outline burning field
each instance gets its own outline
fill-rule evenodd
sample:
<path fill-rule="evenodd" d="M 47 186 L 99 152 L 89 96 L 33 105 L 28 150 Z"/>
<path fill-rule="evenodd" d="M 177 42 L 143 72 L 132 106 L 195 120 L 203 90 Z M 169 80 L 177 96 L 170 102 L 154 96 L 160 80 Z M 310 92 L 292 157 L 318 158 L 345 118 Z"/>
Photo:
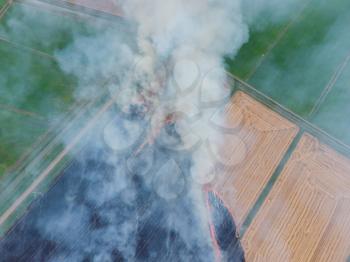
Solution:
<path fill-rule="evenodd" d="M 232 60 L 249 38 L 249 28 L 258 14 L 273 10 L 278 21 L 287 7 L 300 9 L 299 5 L 286 1 L 286 6 L 272 5 L 263 0 L 235 1 L 221 0 L 172 0 L 68 1 L 25 0 L 7 2 L 1 10 L 0 51 L 9 62 L 0 66 L 0 118 L 3 123 L 0 129 L 0 234 L 0 261 L 220 261 L 344 261 L 349 255 L 350 230 L 348 225 L 350 156 L 348 147 L 229 73 L 225 62 Z M 264 64 L 261 60 L 252 67 L 251 76 Z M 289 30 L 290 24 L 282 32 L 279 39 Z M 279 41 L 270 45 L 270 53 Z M 299 12 L 294 19 L 301 19 Z M 249 9 L 249 3 L 257 9 Z M 17 132 L 4 132 L 11 129 Z"/>
<path fill-rule="evenodd" d="M 75 32 L 72 41 L 50 46 L 34 41 L 37 46 L 33 51 L 39 53 L 39 47 L 53 53 L 49 56 L 64 73 L 74 78 L 76 88 L 69 97 L 76 104 L 87 104 L 91 107 L 86 115 L 73 122 L 73 127 L 59 136 L 63 149 L 58 148 L 57 156 L 44 154 L 16 176 L 5 175 L 4 198 L 0 222 L 4 232 L 33 198 L 38 197 L 29 210 L 5 236 L 1 244 L 1 254 L 3 260 L 32 261 L 40 260 L 51 261 L 82 261 L 86 260 L 101 261 L 176 261 L 212 261 L 224 256 L 230 259 L 243 259 L 243 251 L 238 243 L 236 253 L 221 254 L 220 249 L 215 251 L 212 244 L 217 241 L 208 225 L 221 226 L 210 222 L 211 213 L 216 218 L 222 214 L 221 207 L 211 197 L 209 210 L 202 190 L 216 165 L 211 153 L 216 152 L 223 141 L 218 130 L 209 126 L 211 117 L 215 114 L 215 121 L 223 123 L 219 110 L 230 98 L 230 89 L 225 85 L 227 78 L 221 56 L 236 50 L 246 38 L 246 28 L 238 16 L 233 19 L 229 17 L 229 11 L 240 7 L 238 2 L 203 3 L 195 0 L 186 8 L 175 0 L 165 4 L 161 1 L 128 1 L 122 4 L 128 29 L 116 34 L 113 27 L 104 27 L 105 23 L 95 21 L 95 25 L 101 31 Z M 65 7 L 32 1 L 30 5 L 54 12 Z M 42 184 L 47 185 L 54 179 L 57 165 L 62 169 L 54 186 L 46 193 Z M 5 32 L 8 36 L 16 38 L 12 31 L 15 18 L 6 23 Z M 209 15 L 217 21 L 205 30 L 201 25 Z M 219 32 L 222 18 L 230 25 L 225 33 Z M 70 160 L 68 166 L 63 169 L 61 163 L 67 156 Z M 31 12 L 20 9 L 21 15 L 32 16 Z M 234 225 L 232 216 L 224 220 Z M 227 43 L 233 40 L 235 44 L 228 47 Z M 48 152 L 45 146 L 42 152 Z M 214 232 L 220 238 L 221 233 Z"/>

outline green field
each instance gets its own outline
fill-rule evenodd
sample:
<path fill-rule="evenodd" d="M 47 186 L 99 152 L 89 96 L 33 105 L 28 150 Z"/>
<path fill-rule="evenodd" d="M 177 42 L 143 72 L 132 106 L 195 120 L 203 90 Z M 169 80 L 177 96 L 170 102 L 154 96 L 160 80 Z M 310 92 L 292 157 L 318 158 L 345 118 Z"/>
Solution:
<path fill-rule="evenodd" d="M 93 25 L 94 23 L 87 18 L 55 11 L 38 6 L 14 2 L 0 20 L 0 176 L 13 167 L 24 154 L 29 151 L 38 138 L 44 135 L 58 117 L 69 112 L 74 109 L 74 103 L 73 94 L 77 81 L 73 76 L 65 74 L 60 68 L 53 54 L 73 42 L 73 36 L 80 35 L 85 36 L 93 34 L 96 30 Z"/>
<path fill-rule="evenodd" d="M 76 100 L 76 92 L 82 84 L 74 74 L 62 70 L 62 64 L 70 65 L 72 58 L 77 49 L 70 50 L 68 55 L 61 55 L 60 51 L 69 49 L 78 40 L 84 44 L 91 45 L 88 39 L 95 39 L 95 35 L 107 31 L 113 35 L 120 33 L 124 25 L 117 19 L 112 21 L 105 19 L 94 13 L 90 15 L 79 13 L 74 10 L 38 2 L 20 2 L 14 1 L 0 19 L 0 196 L 0 214 L 2 215 L 39 175 L 48 170 L 48 174 L 36 189 L 36 193 L 32 191 L 0 227 L 0 237 L 21 216 L 28 206 L 41 192 L 45 192 L 52 182 L 70 160 L 72 152 L 66 153 L 61 157 L 65 142 L 69 143 L 75 138 L 87 120 L 93 116 L 104 101 L 106 90 L 102 87 L 108 82 L 105 76 L 95 75 L 87 78 L 88 85 L 96 85 L 101 88 L 100 94 L 94 91 L 93 95 Z M 81 56 L 74 57 L 80 63 L 74 64 L 74 70 L 85 73 L 85 59 L 83 51 Z M 50 163 L 59 156 L 59 161 L 51 170 Z M 85 140 L 75 144 L 74 150 L 78 150 Z M 99 42 L 106 46 L 106 41 Z"/>
<path fill-rule="evenodd" d="M 250 40 L 243 47 L 234 59 L 227 59 L 227 66 L 229 71 L 241 78 L 286 107 L 317 125 L 331 134 L 350 145 L 350 133 L 346 131 L 350 125 L 347 114 L 350 109 L 347 100 L 350 73 L 349 66 L 346 66 L 348 57 L 350 53 L 350 41 L 348 37 L 350 20 L 350 2 L 346 0 L 327 1 L 323 0 L 311 0 L 309 3 L 305 2 L 300 8 L 300 12 L 293 12 L 277 23 L 268 23 L 262 28 L 260 24 L 264 17 L 260 17 L 251 28 Z M 324 91 L 331 81 L 337 74 L 341 75 L 331 85 L 329 93 Z M 322 93 L 328 94 L 321 99 L 320 99 Z"/>
<path fill-rule="evenodd" d="M 8 1 L 6 0 L 0 0 L 0 9 L 3 5 L 4 7 L 4 4 Z"/>

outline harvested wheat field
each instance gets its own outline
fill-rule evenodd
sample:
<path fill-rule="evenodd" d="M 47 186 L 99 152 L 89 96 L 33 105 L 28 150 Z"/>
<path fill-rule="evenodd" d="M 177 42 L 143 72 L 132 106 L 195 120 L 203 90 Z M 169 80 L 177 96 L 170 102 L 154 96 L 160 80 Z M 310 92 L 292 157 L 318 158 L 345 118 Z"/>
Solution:
<path fill-rule="evenodd" d="M 63 1 L 80 6 L 81 6 L 99 11 L 100 11 L 114 15 L 119 16 L 121 15 L 121 12 L 119 8 L 117 7 L 116 2 L 117 1 L 109 0 L 97 0 L 99 1 L 93 0 L 63 0 Z"/>
<path fill-rule="evenodd" d="M 339 154 L 310 135 L 306 133 L 302 138 L 288 163 L 262 207 L 244 236 L 243 243 L 248 261 L 331 261 L 346 261 L 350 254 L 350 160 Z"/>
<path fill-rule="evenodd" d="M 227 117 L 228 126 L 222 129 L 228 133 L 225 142 L 224 156 L 227 156 L 225 164 L 219 168 L 216 178 L 211 186 L 226 204 L 234 218 L 239 230 L 244 220 L 260 194 L 296 135 L 299 129 L 298 127 L 241 91 L 237 91 L 232 99 L 232 103 L 228 103 L 224 112 Z"/>

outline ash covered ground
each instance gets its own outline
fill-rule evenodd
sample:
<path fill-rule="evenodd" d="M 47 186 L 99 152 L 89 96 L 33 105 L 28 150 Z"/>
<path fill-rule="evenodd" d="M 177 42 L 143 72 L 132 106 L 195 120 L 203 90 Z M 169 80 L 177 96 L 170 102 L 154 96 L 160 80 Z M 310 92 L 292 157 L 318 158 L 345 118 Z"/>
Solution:
<path fill-rule="evenodd" d="M 144 148 L 135 156 L 135 149 L 142 143 L 143 133 L 129 149 L 115 153 L 103 141 L 101 128 L 94 137 L 94 147 L 86 146 L 64 171 L 54 186 L 44 195 L 33 204 L 29 211 L 0 242 L 0 261 L 153 261 L 216 261 L 213 241 L 209 236 L 209 224 L 203 225 L 202 211 L 198 207 L 198 203 L 189 180 L 192 161 L 190 152 L 178 152 L 165 147 L 158 141 L 171 140 L 172 144 L 182 142 L 173 125 L 169 124 L 163 128 L 154 144 Z M 221 258 L 226 261 L 244 261 L 243 252 L 235 237 L 235 226 L 229 214 L 212 193 L 209 198 L 211 204 L 212 222 L 216 230 L 216 238 L 223 255 Z M 144 124 L 144 120 L 133 117 L 118 116 L 113 120 L 127 141 L 128 130 L 123 128 L 130 123 Z M 96 142 L 96 136 L 101 138 L 100 144 Z"/>
<path fill-rule="evenodd" d="M 120 108 L 128 108 L 139 104 L 150 105 L 143 118 L 135 110 L 125 115 L 116 111 L 106 118 L 113 120 L 108 125 L 97 128 L 82 152 L 77 155 L 50 191 L 33 204 L 30 210 L 0 243 L 1 261 L 214 261 L 218 260 L 241 261 L 244 253 L 238 244 L 238 252 L 227 252 L 237 245 L 226 239 L 226 234 L 236 241 L 234 223 L 227 211 L 214 212 L 211 219 L 202 188 L 207 173 L 215 169 L 205 141 L 209 141 L 219 149 L 224 143 L 222 134 L 208 125 L 210 119 L 223 103 L 229 100 L 230 90 L 224 87 L 227 79 L 222 57 L 235 53 L 248 38 L 248 28 L 242 17 L 240 1 L 217 0 L 213 1 L 171 1 L 150 0 L 146 1 L 122 1 L 121 6 L 130 24 L 131 31 L 116 33 L 100 25 L 97 35 L 85 36 L 77 33 L 72 44 L 55 51 L 54 56 L 63 72 L 76 78 L 74 98 L 77 102 L 93 100 L 108 89 L 113 96 L 124 92 L 124 96 L 118 96 Z M 192 109 L 194 118 L 176 126 L 170 122 L 158 130 L 157 122 L 167 122 L 170 115 L 187 115 Z M 210 198 L 214 210 L 224 208 L 219 202 Z M 202 146 L 196 150 L 177 150 L 182 147 L 197 145 Z M 209 227 L 215 227 L 215 241 Z M 111 78 L 113 83 L 103 88 L 104 84 Z M 148 127 L 153 119 L 157 124 L 152 127 Z M 151 140 L 143 146 L 145 140 Z M 63 141 L 66 146 L 70 141 Z"/>

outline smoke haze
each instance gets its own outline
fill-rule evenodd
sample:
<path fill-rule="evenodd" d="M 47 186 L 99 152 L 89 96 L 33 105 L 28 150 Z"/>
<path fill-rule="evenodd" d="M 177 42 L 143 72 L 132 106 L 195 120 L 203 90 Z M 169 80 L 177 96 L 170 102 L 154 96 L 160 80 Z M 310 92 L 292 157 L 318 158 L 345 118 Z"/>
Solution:
<path fill-rule="evenodd" d="M 96 124 L 96 128 L 86 137 L 83 152 L 77 154 L 74 161 L 64 172 L 57 184 L 41 199 L 34 204 L 30 213 L 26 215 L 2 243 L 0 248 L 5 260 L 30 261 L 155 261 L 215 261 L 215 256 L 209 231 L 208 211 L 203 198 L 202 185 L 213 179 L 214 162 L 208 144 L 218 146 L 222 144 L 220 133 L 209 126 L 210 119 L 230 97 L 230 90 L 225 86 L 226 76 L 223 60 L 224 55 L 233 55 L 248 38 L 248 27 L 243 23 L 240 1 L 217 0 L 213 1 L 124 1 L 119 3 L 128 19 L 128 30 L 117 32 L 109 28 L 92 35 L 76 34 L 71 44 L 52 52 L 62 71 L 76 78 L 77 88 L 73 91 L 76 102 L 92 100 L 104 95 L 107 90 L 114 104 Z M 32 240 L 39 245 L 35 248 L 31 245 Z M 62 141 L 69 145 L 70 139 Z"/>
<path fill-rule="evenodd" d="M 215 155 L 223 144 L 225 138 L 221 131 L 214 128 L 211 123 L 222 125 L 225 121 L 220 110 L 230 97 L 230 90 L 226 85 L 226 73 L 222 58 L 228 56 L 234 58 L 241 46 L 248 41 L 248 27 L 261 32 L 269 26 L 286 23 L 305 5 L 305 1 L 225 0 L 128 0 L 119 0 L 118 4 L 123 10 L 126 20 L 121 31 L 102 23 L 94 23 L 94 29 L 73 30 L 69 35 L 69 46 L 56 43 L 46 45 L 42 38 L 51 37 L 54 32 L 39 34 L 37 39 L 30 40 L 34 45 L 50 52 L 59 70 L 74 78 L 73 98 L 75 102 L 90 101 L 105 95 L 114 102 L 84 140 L 85 145 L 49 192 L 35 203 L 30 211 L 0 244 L 1 261 L 214 261 L 216 256 L 209 230 L 208 210 L 203 200 L 202 186 L 215 179 Z M 337 65 L 348 51 L 349 41 L 346 33 L 349 16 L 344 13 L 332 22 L 327 29 L 316 34 L 308 34 L 315 29 L 312 24 L 305 36 L 284 41 L 308 48 L 289 50 L 288 57 L 271 56 L 264 61 L 264 70 L 258 71 L 251 82 L 271 95 L 293 96 L 310 111 L 308 86 L 321 86 L 325 79 L 329 79 L 330 69 Z M 28 38 L 26 18 L 38 16 L 40 12 L 22 11 L 0 31 L 2 35 L 12 35 L 13 39 Z M 32 90 L 20 81 L 16 94 L 10 89 L 0 89 L 2 98 L 20 106 Z M 340 120 L 333 117 L 338 109 L 333 102 L 314 119 L 321 125 L 331 119 L 339 125 Z M 332 21 L 332 4 L 322 0 L 319 6 L 307 14 L 318 18 L 328 14 Z M 217 213 L 217 227 L 230 232 L 235 230 L 234 223 L 227 218 L 228 214 Z M 23 61 L 15 66 L 21 73 L 30 76 L 32 59 L 24 56 Z M 0 85 L 5 87 L 18 72 L 8 67 L 0 77 Z M 39 22 L 53 28 L 57 18 L 46 17 Z M 218 245 L 226 246 L 229 240 L 225 234 Z M 347 76 L 340 79 L 346 93 Z M 349 127 L 344 121 L 344 126 L 336 131 L 344 133 Z M 49 104 L 42 104 L 39 111 L 51 108 Z M 71 138 L 64 138 L 62 142 L 69 146 Z M 270 91 L 273 85 L 279 85 L 279 89 Z M 323 40 L 316 44 L 320 36 Z"/>

